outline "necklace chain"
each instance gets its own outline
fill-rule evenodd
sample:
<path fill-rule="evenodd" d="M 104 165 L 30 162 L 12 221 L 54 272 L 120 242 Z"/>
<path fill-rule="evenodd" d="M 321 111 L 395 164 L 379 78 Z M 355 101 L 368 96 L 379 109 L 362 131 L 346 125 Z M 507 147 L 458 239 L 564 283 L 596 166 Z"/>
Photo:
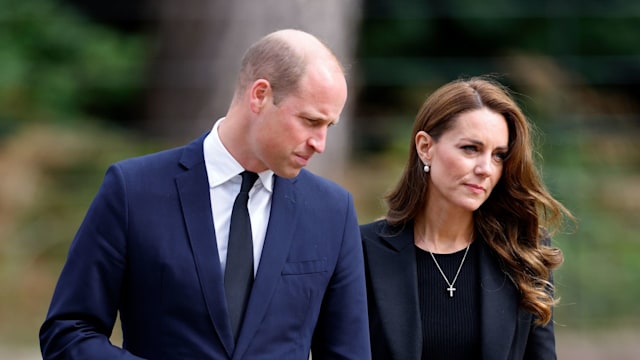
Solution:
<path fill-rule="evenodd" d="M 461 262 L 454 277 L 452 282 L 450 282 L 441 268 L 434 255 L 433 252 L 429 252 L 434 262 L 440 273 L 449 287 L 445 290 L 449 292 L 449 296 L 452 298 L 454 294 L 452 293 L 457 290 L 454 287 L 455 282 L 456 282 L 466 258 L 471 243 L 469 243 L 466 248 Z"/>

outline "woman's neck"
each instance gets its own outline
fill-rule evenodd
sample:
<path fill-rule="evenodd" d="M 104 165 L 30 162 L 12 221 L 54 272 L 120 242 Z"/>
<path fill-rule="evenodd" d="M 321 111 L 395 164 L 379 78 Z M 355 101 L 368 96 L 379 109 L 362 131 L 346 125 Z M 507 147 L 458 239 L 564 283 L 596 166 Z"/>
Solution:
<path fill-rule="evenodd" d="M 453 253 L 461 250 L 467 247 L 473 240 L 473 213 L 468 213 L 455 215 L 444 212 L 438 213 L 425 213 L 418 217 L 414 223 L 414 243 L 421 249 L 435 253 Z"/>

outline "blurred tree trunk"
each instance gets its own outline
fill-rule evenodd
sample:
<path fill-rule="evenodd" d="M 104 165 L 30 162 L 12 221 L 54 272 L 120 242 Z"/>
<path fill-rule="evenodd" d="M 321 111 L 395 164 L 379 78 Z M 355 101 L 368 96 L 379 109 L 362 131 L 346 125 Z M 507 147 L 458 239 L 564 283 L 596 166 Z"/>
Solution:
<path fill-rule="evenodd" d="M 175 0 L 161 0 L 156 3 L 157 35 L 157 47 L 151 70 L 147 100 L 147 111 L 144 126 L 151 134 L 178 142 L 183 142 L 208 130 L 217 119 L 225 114 L 232 95 L 240 60 L 248 46 L 267 33 L 284 28 L 295 28 L 307 31 L 319 37 L 329 45 L 345 65 L 350 88 L 349 100 L 355 99 L 353 79 L 349 73 L 349 66 L 354 56 L 361 12 L 361 0 L 239 0 L 229 1 L 197 0 L 186 2 Z M 325 153 L 311 161 L 310 168 L 320 174 L 336 179 L 342 178 L 350 152 L 351 105 L 349 101 L 341 117 L 340 125 L 330 130 Z"/>

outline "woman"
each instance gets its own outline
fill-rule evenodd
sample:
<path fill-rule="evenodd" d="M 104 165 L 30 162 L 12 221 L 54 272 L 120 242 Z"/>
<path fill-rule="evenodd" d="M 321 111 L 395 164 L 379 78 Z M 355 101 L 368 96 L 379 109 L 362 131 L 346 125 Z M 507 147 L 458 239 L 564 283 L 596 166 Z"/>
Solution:
<path fill-rule="evenodd" d="M 415 120 L 408 162 L 397 185 L 385 198 L 389 209 L 384 219 L 361 226 L 368 282 L 370 333 L 374 359 L 448 359 L 556 359 L 555 341 L 551 310 L 555 304 L 550 272 L 563 262 L 562 250 L 550 246 L 550 230 L 557 229 L 564 215 L 572 219 L 571 213 L 548 193 L 535 168 L 529 123 L 506 89 L 491 78 L 478 77 L 454 81 L 438 89 L 425 101 Z"/>

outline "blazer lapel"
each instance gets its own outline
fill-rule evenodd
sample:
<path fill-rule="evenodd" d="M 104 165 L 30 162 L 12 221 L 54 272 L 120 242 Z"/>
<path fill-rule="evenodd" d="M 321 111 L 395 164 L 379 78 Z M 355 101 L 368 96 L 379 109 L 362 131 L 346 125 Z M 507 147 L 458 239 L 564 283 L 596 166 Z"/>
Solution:
<path fill-rule="evenodd" d="M 498 359 L 502 360 L 507 359 L 515 336 L 519 302 L 519 295 L 515 286 L 507 275 L 501 269 L 498 261 L 484 241 L 481 241 L 480 252 L 481 307 L 481 337 L 483 359 L 488 360 Z"/>
<path fill-rule="evenodd" d="M 385 226 L 380 237 L 380 243 L 365 243 L 368 261 L 371 265 L 369 269 L 372 289 L 380 314 L 380 319 L 386 329 L 390 347 L 395 359 L 420 359 L 422 350 L 422 332 L 420 322 L 420 314 L 417 285 L 416 263 L 412 224 L 408 224 L 399 235 L 386 235 L 389 229 Z"/>
<path fill-rule="evenodd" d="M 207 308 L 215 329 L 229 356 L 233 353 L 234 341 L 227 312 L 224 306 L 218 306 L 226 303 L 223 290 L 223 276 L 218 254 L 210 200 L 208 180 L 202 150 L 204 135 L 199 139 L 193 142 L 186 148 L 180 163 L 188 170 L 176 177 L 176 184 L 181 203 L 189 239 Z"/>
<path fill-rule="evenodd" d="M 274 188 L 272 196 L 271 212 L 260 262 L 245 315 L 241 331 L 238 339 L 237 348 L 234 354 L 234 359 L 240 359 L 248 347 L 266 313 L 271 298 L 276 288 L 292 242 L 298 215 L 295 188 L 295 179 L 285 179 L 276 176 L 274 180 Z"/>

